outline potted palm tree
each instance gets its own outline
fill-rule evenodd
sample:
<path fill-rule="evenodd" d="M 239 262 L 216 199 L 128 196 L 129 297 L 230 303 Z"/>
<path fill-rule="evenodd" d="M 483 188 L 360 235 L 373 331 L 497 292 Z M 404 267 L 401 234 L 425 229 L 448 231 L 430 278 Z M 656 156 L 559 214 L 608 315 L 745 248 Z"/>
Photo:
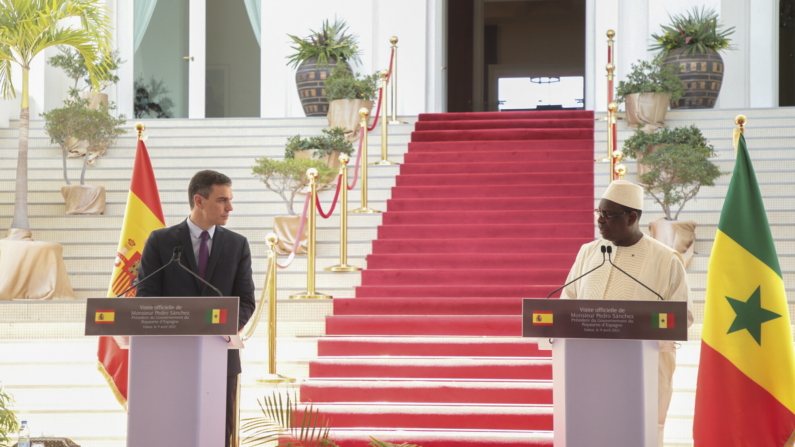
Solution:
<path fill-rule="evenodd" d="M 671 109 L 686 108 L 713 108 L 718 97 L 722 83 L 724 66 L 720 52 L 731 48 L 729 36 L 734 32 L 734 27 L 726 28 L 718 21 L 718 16 L 714 9 L 710 9 L 694 7 L 692 11 L 685 14 L 669 16 L 670 26 L 662 26 L 661 34 L 653 34 L 652 39 L 657 42 L 651 46 L 649 50 L 661 52 L 658 55 L 664 58 L 664 64 L 670 66 L 681 66 L 682 70 L 678 72 L 678 76 L 686 85 L 685 93 L 680 100 L 671 102 Z"/>
<path fill-rule="evenodd" d="M 663 65 L 661 58 L 656 58 L 652 61 L 639 60 L 636 64 L 631 64 L 631 71 L 624 80 L 620 81 L 616 89 L 616 103 L 625 103 L 627 127 L 635 128 L 642 125 L 644 131 L 651 132 L 665 125 L 664 120 L 670 101 L 679 101 L 684 91 L 684 84 L 677 75 L 680 68 L 677 66 Z"/>
<path fill-rule="evenodd" d="M 649 224 L 651 236 L 680 252 L 687 267 L 694 253 L 696 221 L 678 221 L 679 216 L 686 203 L 696 197 L 702 186 L 713 186 L 716 179 L 723 174 L 710 159 L 716 156 L 714 149 L 696 126 L 690 126 L 671 129 L 664 127 L 653 133 L 647 133 L 639 130 L 624 142 L 623 153 L 630 158 L 638 160 L 639 183 L 663 210 L 665 217 Z"/>
<path fill-rule="evenodd" d="M 324 21 L 319 31 L 310 30 L 310 35 L 304 38 L 288 34 L 295 44 L 292 48 L 295 52 L 288 56 L 288 65 L 297 68 L 296 79 L 299 94 L 306 116 L 325 116 L 328 111 L 328 102 L 325 97 L 324 88 L 324 82 L 334 67 L 342 65 L 349 70 L 348 62 L 360 62 L 357 36 L 350 34 L 346 34 L 348 27 L 345 21 L 337 19 L 330 25 L 328 20 Z"/>
<path fill-rule="evenodd" d="M 7 73 L 11 63 L 18 64 L 22 70 L 22 85 L 20 98 L 19 141 L 16 176 L 14 215 L 6 239 L 32 240 L 27 209 L 27 186 L 29 127 L 30 121 L 29 98 L 29 73 L 33 58 L 47 48 L 58 45 L 75 48 L 83 57 L 93 88 L 98 88 L 100 75 L 106 71 L 99 62 L 103 55 L 111 51 L 110 18 L 103 2 L 96 0 L 71 1 L 67 0 L 30 0 L 22 2 L 5 2 L 0 11 L 0 72 Z M 0 76 L 0 94 L 6 100 L 17 96 L 10 76 Z M 69 18 L 79 19 L 80 26 L 74 27 L 67 24 Z"/>
<path fill-rule="evenodd" d="M 358 112 L 362 107 L 372 111 L 373 102 L 376 98 L 380 76 L 378 72 L 365 77 L 360 74 L 354 75 L 343 67 L 338 66 L 331 73 L 325 82 L 326 97 L 330 104 L 327 116 L 330 128 L 342 127 L 348 141 L 357 141 L 361 118 Z"/>
<path fill-rule="evenodd" d="M 276 249 L 281 254 L 288 254 L 292 252 L 295 243 L 301 216 L 295 213 L 293 205 L 296 195 L 303 189 L 309 185 L 309 180 L 305 172 L 312 167 L 318 171 L 317 183 L 330 183 L 338 172 L 331 168 L 323 161 L 310 158 L 287 158 L 283 160 L 276 160 L 264 157 L 255 160 L 256 164 L 252 168 L 252 173 L 262 181 L 266 187 L 280 196 L 284 202 L 287 210 L 287 216 L 278 216 L 274 218 L 274 231 L 280 239 Z M 305 227 L 300 239 L 298 254 L 306 253 L 308 233 L 308 228 Z"/>

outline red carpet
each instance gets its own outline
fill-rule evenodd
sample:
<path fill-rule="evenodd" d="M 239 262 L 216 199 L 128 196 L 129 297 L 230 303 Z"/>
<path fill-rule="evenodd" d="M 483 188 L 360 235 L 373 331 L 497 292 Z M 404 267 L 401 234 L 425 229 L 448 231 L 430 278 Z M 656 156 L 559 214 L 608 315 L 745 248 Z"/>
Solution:
<path fill-rule="evenodd" d="M 319 359 L 310 363 L 310 380 L 301 386 L 301 398 L 330 417 L 335 441 L 343 447 L 365 446 L 371 436 L 392 442 L 408 442 L 425 446 L 552 446 L 551 365 L 549 354 L 521 336 L 521 298 L 542 298 L 563 282 L 580 246 L 593 239 L 593 113 L 580 111 L 540 112 L 421 114 L 375 240 L 355 298 L 334 299 L 334 315 L 326 318 L 326 336 L 319 340 Z"/>

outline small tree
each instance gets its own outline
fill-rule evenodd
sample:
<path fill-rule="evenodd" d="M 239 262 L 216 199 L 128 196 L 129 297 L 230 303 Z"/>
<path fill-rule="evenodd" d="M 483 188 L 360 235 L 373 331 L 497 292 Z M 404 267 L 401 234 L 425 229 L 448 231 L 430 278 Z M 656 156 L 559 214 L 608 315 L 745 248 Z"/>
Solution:
<path fill-rule="evenodd" d="M 67 157 L 71 151 L 76 149 L 80 142 L 78 135 L 83 127 L 87 125 L 88 119 L 87 100 L 74 96 L 66 100 L 63 107 L 54 109 L 49 112 L 41 114 L 45 121 L 45 130 L 51 139 L 51 143 L 60 145 L 62 152 L 63 176 L 67 185 L 71 185 L 68 175 L 67 166 Z"/>
<path fill-rule="evenodd" d="M 52 66 L 56 68 L 61 68 L 68 77 L 74 81 L 74 85 L 70 89 L 86 91 L 90 89 L 92 85 L 83 55 L 76 51 L 72 51 L 69 47 L 58 47 L 62 54 L 51 57 L 47 62 Z M 119 79 L 115 72 L 123 62 L 119 56 L 119 51 L 116 50 L 112 52 L 103 54 L 99 62 L 106 70 L 96 76 L 98 83 L 98 90 L 102 91 L 109 86 L 117 83 Z M 78 88 L 80 79 L 84 79 L 85 83 L 83 89 Z"/>
<path fill-rule="evenodd" d="M 82 168 L 80 180 L 80 185 L 84 185 L 84 179 L 87 166 L 92 163 L 96 157 L 103 154 L 106 149 L 114 144 L 119 136 L 125 134 L 127 131 L 120 127 L 126 123 L 125 115 L 120 115 L 118 119 L 109 114 L 109 109 L 114 109 L 112 104 L 108 109 L 103 104 L 97 110 L 85 109 L 85 115 L 86 125 L 81 128 L 78 133 L 79 138 L 87 143 L 87 147 Z"/>
<path fill-rule="evenodd" d="M 717 157 L 713 146 L 707 141 L 696 126 L 671 129 L 664 127 L 653 133 L 649 134 L 639 130 L 623 144 L 623 154 L 642 163 L 650 170 L 638 177 L 647 195 L 651 195 L 662 208 L 667 220 L 676 220 L 687 202 L 694 198 L 703 186 L 714 186 L 714 181 L 723 174 L 709 158 Z M 672 211 L 676 205 L 680 205 L 672 218 Z"/>
<path fill-rule="evenodd" d="M 295 159 L 275 160 L 267 158 L 260 158 L 255 160 L 257 164 L 251 168 L 253 175 L 258 176 L 267 188 L 280 195 L 284 201 L 289 215 L 296 215 L 293 209 L 294 199 L 299 190 L 310 184 L 305 171 L 314 167 L 318 172 L 317 183 L 329 183 L 338 172 L 332 169 L 324 162 L 312 159 Z"/>

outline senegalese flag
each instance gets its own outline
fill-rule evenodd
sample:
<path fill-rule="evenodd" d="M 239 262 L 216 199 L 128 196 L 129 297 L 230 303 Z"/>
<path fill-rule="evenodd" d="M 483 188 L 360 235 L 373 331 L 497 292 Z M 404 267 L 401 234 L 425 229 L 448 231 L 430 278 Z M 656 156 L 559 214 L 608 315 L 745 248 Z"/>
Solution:
<path fill-rule="evenodd" d="M 217 324 L 222 323 L 226 323 L 227 317 L 227 309 L 210 309 L 206 311 L 206 323 Z"/>
<path fill-rule="evenodd" d="M 138 278 L 138 271 L 142 250 L 151 231 L 166 227 L 156 181 L 145 143 L 139 139 L 133 168 L 132 176 L 116 259 L 108 293 L 108 297 L 114 297 L 135 284 Z M 100 337 L 98 351 L 99 369 L 103 374 L 119 402 L 126 408 L 128 372 L 128 352 L 121 349 L 112 337 Z M 135 296 L 136 289 L 132 288 L 125 296 Z"/>
<path fill-rule="evenodd" d="M 791 325 L 783 279 L 760 191 L 748 153 L 744 137 L 740 134 L 736 163 L 723 208 L 708 267 L 705 311 L 697 386 L 693 434 L 696 447 L 785 446 L 795 431 L 795 363 Z"/>
<path fill-rule="evenodd" d="M 675 328 L 675 314 L 669 313 L 652 313 L 652 328 Z"/>
<path fill-rule="evenodd" d="M 553 312 L 549 311 L 532 311 L 532 317 L 533 325 L 553 325 Z"/>

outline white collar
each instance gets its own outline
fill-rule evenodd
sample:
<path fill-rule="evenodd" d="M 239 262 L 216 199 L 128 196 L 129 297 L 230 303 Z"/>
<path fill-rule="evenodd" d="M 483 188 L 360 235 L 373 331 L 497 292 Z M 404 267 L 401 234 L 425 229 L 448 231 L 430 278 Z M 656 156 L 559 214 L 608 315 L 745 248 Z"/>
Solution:
<path fill-rule="evenodd" d="M 201 235 L 204 230 L 199 227 L 188 217 L 186 221 L 190 232 L 192 237 L 196 239 L 200 239 Z M 214 236 L 216 226 L 215 225 L 210 228 L 211 229 L 206 230 L 209 234 L 211 240 Z"/>

